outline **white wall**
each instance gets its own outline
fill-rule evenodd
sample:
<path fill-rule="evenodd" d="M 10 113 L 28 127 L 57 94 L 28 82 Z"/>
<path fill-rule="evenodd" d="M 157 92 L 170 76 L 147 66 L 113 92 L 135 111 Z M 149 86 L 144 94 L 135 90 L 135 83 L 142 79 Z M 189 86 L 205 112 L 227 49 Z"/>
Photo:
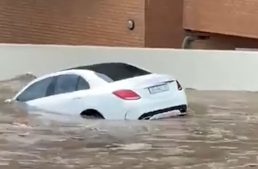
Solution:
<path fill-rule="evenodd" d="M 0 47 L 0 80 L 8 79 L 14 76 L 28 72 L 32 72 L 37 75 L 45 74 L 49 72 L 74 66 L 103 62 L 122 61 L 138 65 L 155 72 L 172 74 L 180 80 L 184 86 L 184 87 L 205 90 L 245 90 L 258 91 L 258 78 L 256 74 L 258 71 L 258 52 L 236 51 L 212 51 L 190 50 L 162 49 L 150 49 L 128 48 L 116 48 L 87 46 L 54 46 L 32 45 L 14 45 L 2 44 Z"/>

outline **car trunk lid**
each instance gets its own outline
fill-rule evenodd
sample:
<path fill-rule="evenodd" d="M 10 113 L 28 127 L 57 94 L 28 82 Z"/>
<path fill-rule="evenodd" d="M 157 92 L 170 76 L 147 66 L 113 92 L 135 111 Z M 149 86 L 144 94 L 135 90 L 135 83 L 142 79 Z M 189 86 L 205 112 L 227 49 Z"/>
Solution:
<path fill-rule="evenodd" d="M 173 78 L 172 77 L 167 75 L 152 74 L 150 75 L 141 76 L 133 78 L 132 78 L 118 82 L 116 82 L 113 84 L 115 89 L 129 89 L 135 92 L 142 97 L 154 97 L 164 95 L 168 93 L 169 92 L 173 92 L 173 89 L 177 89 L 177 81 Z"/>

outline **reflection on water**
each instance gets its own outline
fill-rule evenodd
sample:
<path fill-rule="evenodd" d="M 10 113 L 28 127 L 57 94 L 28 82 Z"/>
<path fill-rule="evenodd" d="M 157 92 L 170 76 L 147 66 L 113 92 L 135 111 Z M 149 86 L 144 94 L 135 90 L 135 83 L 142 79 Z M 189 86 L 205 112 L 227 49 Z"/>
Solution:
<path fill-rule="evenodd" d="M 11 96 L 24 85 L 34 77 L 22 76 L 11 80 L 0 83 L 0 91 L 1 95 L 0 102 L 0 168 L 35 168 L 39 169 L 52 168 L 54 169 L 89 168 L 95 169 L 104 168 L 118 169 L 123 168 L 129 169 L 138 168 L 160 169 L 167 168 L 173 168 L 177 169 L 186 168 L 202 169 L 211 168 L 258 168 L 258 138 L 256 137 L 258 128 L 258 105 L 256 101 L 258 97 L 258 93 L 238 92 L 203 92 L 191 90 L 187 91 L 188 98 L 190 103 L 190 112 L 189 116 L 156 121 L 116 121 L 94 120 L 86 120 L 79 118 L 61 117 L 47 118 L 48 116 L 29 115 L 21 106 L 4 104 L 3 100 Z"/>

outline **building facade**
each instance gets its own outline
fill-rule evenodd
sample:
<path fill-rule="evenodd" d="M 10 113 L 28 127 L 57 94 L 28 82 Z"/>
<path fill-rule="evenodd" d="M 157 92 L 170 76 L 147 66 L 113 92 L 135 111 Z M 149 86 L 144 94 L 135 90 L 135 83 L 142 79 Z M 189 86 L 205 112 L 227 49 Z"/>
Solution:
<path fill-rule="evenodd" d="M 0 43 L 21 43 L 44 44 L 61 44 L 84 45 L 128 46 L 137 47 L 179 47 L 183 36 L 182 21 L 182 5 L 181 0 L 161 0 L 163 1 L 152 0 L 73 0 L 0 0 L 0 33 Z"/>
<path fill-rule="evenodd" d="M 230 49 L 253 48 L 258 48 L 258 1 L 250 0 L 232 0 L 184 0 L 183 15 L 183 27 L 187 32 L 194 40 L 191 47 L 196 48 L 219 49 Z M 199 35 L 202 38 L 198 38 Z"/>
<path fill-rule="evenodd" d="M 228 49 L 251 48 L 257 48 L 258 44 L 258 21 L 257 17 L 258 5 L 258 1 L 250 0 L 233 1 L 229 0 L 144 0 L 57 0 L 0 0 L 0 43 L 53 44 L 86 45 L 120 46 L 139 47 L 175 48 Z"/>

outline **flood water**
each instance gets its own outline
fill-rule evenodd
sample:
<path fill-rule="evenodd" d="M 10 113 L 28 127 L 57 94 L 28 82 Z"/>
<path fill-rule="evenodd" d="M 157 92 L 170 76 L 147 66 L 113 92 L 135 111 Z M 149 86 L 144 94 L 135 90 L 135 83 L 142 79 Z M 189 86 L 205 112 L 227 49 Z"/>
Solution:
<path fill-rule="evenodd" d="M 7 169 L 77 169 L 109 169 L 135 169 L 139 168 L 158 169 L 165 169 L 172 168 L 179 169 L 184 168 L 195 169 L 254 168 L 258 168 L 258 103 L 258 93 L 240 92 L 220 92 L 187 90 L 187 94 L 190 106 L 189 116 L 156 121 L 120 121 L 88 120 L 77 118 L 71 119 L 71 118 L 34 115 L 28 113 L 18 105 L 3 104 L 3 100 L 11 96 L 24 85 L 33 78 L 29 76 L 22 76 L 8 81 L 0 82 L 0 163 L 0 168 Z"/>

